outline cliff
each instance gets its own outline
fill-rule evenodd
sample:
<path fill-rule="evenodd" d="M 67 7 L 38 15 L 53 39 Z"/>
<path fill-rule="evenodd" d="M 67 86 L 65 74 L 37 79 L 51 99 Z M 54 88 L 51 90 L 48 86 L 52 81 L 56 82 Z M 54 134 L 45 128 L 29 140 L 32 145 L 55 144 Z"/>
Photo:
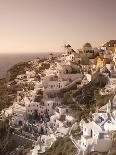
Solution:
<path fill-rule="evenodd" d="M 6 78 L 5 76 L 7 82 L 12 81 L 18 76 L 16 75 L 24 74 L 26 70 L 31 69 L 32 68 L 31 64 L 30 64 L 27 62 L 23 62 L 19 63 L 15 65 L 8 70 L 6 74 Z"/>

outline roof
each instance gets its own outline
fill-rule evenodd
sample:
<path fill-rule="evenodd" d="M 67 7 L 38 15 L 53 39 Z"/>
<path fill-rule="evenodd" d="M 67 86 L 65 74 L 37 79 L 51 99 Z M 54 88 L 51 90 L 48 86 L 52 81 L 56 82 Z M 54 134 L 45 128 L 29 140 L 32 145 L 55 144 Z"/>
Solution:
<path fill-rule="evenodd" d="M 69 128 L 61 127 L 57 129 L 57 133 L 61 133 L 65 135 L 67 135 L 69 131 Z"/>
<path fill-rule="evenodd" d="M 74 119 L 74 117 L 69 115 L 66 115 L 66 119 L 69 121 L 73 121 Z"/>
<path fill-rule="evenodd" d="M 105 47 L 115 47 L 116 44 L 116 40 L 111 40 L 107 42 L 102 46 Z"/>
<path fill-rule="evenodd" d="M 87 136 L 81 135 L 81 138 L 86 140 L 88 144 L 89 142 L 90 146 L 93 142 L 93 138 L 89 136 Z"/>
<path fill-rule="evenodd" d="M 52 137 L 49 135 L 43 135 L 42 134 L 41 139 L 52 140 Z"/>
<path fill-rule="evenodd" d="M 95 131 L 101 132 L 102 130 L 100 126 L 98 125 L 93 121 L 88 123 L 82 124 L 88 128 L 93 129 Z"/>
<path fill-rule="evenodd" d="M 88 43 L 88 42 L 84 44 L 83 48 L 88 47 L 92 48 L 90 47 L 92 47 L 90 43 Z"/>

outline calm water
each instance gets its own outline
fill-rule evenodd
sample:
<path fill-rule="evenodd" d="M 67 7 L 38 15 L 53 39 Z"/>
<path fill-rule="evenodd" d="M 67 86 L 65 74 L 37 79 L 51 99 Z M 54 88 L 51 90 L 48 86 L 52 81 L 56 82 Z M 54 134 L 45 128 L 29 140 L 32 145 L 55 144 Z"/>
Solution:
<path fill-rule="evenodd" d="M 17 63 L 26 61 L 31 60 L 38 57 L 43 58 L 41 57 L 45 57 L 49 54 L 47 53 L 36 53 L 30 54 L 31 53 L 27 54 L 0 54 L 0 78 L 3 78 L 5 75 L 7 70 L 15 64 Z"/>

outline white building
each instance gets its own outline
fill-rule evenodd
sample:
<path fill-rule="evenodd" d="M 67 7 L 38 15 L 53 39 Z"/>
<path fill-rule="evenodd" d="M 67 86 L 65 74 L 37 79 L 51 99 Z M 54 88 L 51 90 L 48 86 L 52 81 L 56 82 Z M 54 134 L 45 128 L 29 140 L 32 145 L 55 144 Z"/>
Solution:
<path fill-rule="evenodd" d="M 83 124 L 83 135 L 81 137 L 80 143 L 80 147 L 83 152 L 84 155 L 87 155 L 88 152 L 96 151 L 99 152 L 107 152 L 111 149 L 112 145 L 112 141 L 110 135 L 109 136 L 108 132 L 104 131 L 103 130 L 102 128 L 93 121 L 88 123 Z"/>
<path fill-rule="evenodd" d="M 10 122 L 12 126 L 15 125 L 15 126 L 20 125 L 22 125 L 26 120 L 26 108 L 25 107 L 15 103 L 12 108 L 12 114 L 11 121 Z"/>
<path fill-rule="evenodd" d="M 111 113 L 111 104 L 110 100 L 106 105 L 99 109 L 105 112 L 93 113 L 92 116 L 92 120 L 94 121 L 87 123 L 83 122 L 82 121 L 81 126 L 83 126 L 83 133 L 81 137 L 81 140 L 79 140 L 77 145 L 79 146 L 81 152 L 83 152 L 83 155 L 88 155 L 86 154 L 93 151 L 102 152 L 100 153 L 107 152 L 112 148 L 112 132 L 116 130 L 116 110 L 113 110 Z M 115 103 L 115 95 L 112 102 Z"/>
<path fill-rule="evenodd" d="M 46 103 L 34 102 L 29 102 L 31 103 L 24 105 L 26 106 L 26 110 L 27 114 L 31 114 L 31 115 L 35 113 L 36 111 L 38 114 L 39 115 L 44 115 L 42 114 L 46 113 L 46 110 L 50 116 L 53 112 L 53 102 L 49 101 L 44 102 Z"/>
<path fill-rule="evenodd" d="M 44 88 L 44 89 L 53 90 L 57 90 L 65 87 L 65 86 L 70 82 L 66 80 L 61 78 L 60 76 L 55 75 L 51 76 L 53 75 L 46 77 L 42 80 L 42 81 Z"/>
<path fill-rule="evenodd" d="M 64 59 L 65 63 L 66 61 L 73 62 L 75 61 L 75 55 L 76 53 L 69 44 L 64 46 L 64 52 L 66 53 L 62 54 L 61 58 L 62 62 Z"/>

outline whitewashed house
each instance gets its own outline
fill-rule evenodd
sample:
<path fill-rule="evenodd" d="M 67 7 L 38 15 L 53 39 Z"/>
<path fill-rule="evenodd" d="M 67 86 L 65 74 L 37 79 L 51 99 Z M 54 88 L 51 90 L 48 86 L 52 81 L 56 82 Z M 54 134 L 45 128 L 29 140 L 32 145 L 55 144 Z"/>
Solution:
<path fill-rule="evenodd" d="M 46 77 L 45 77 L 42 82 L 45 90 L 48 90 L 46 89 L 51 90 L 57 90 L 65 87 L 65 86 L 70 82 L 66 80 L 61 78 L 60 76 L 55 75 L 51 76 L 53 75 Z"/>
<path fill-rule="evenodd" d="M 40 152 L 43 153 L 50 148 L 56 139 L 56 137 L 52 134 L 48 135 L 42 135 L 41 138 L 41 148 Z M 38 140 L 39 142 L 39 139 Z"/>
<path fill-rule="evenodd" d="M 88 152 L 96 151 L 99 152 L 108 152 L 109 150 L 110 148 L 111 150 L 112 145 L 112 141 L 110 136 L 109 136 L 108 132 L 106 132 L 98 125 L 93 121 L 88 123 L 83 124 L 83 135 L 81 137 L 80 143 L 80 147 L 84 155 L 87 155 Z"/>
<path fill-rule="evenodd" d="M 27 114 L 34 114 L 34 112 L 37 112 L 38 114 L 39 116 L 39 114 L 42 115 L 47 111 L 50 116 L 53 112 L 53 103 L 51 102 L 47 102 L 44 104 L 45 103 L 41 104 L 40 102 L 32 102 L 28 104 L 26 104 L 26 108 Z"/>
<path fill-rule="evenodd" d="M 25 122 L 26 118 L 26 108 L 25 107 L 15 103 L 12 108 L 12 117 L 11 118 L 10 123 L 12 126 L 16 125 L 14 126 L 18 125 L 21 125 Z"/>
<path fill-rule="evenodd" d="M 44 100 L 44 102 L 40 103 L 42 102 L 35 102 L 33 97 L 33 99 L 26 97 L 24 97 L 23 101 L 25 105 L 27 114 L 35 114 L 33 113 L 37 112 L 39 116 L 40 113 L 40 115 L 45 114 L 43 113 L 47 111 L 50 116 L 53 112 L 53 107 L 54 101 L 50 100 Z"/>
<path fill-rule="evenodd" d="M 57 128 L 57 129 L 55 133 L 57 136 L 58 137 L 63 137 L 67 135 L 68 135 L 69 131 L 69 127 L 65 127 L 64 126 Z"/>
<path fill-rule="evenodd" d="M 44 104 L 49 115 L 52 115 L 54 111 L 53 109 L 54 103 L 54 101 L 50 100 L 46 100 L 45 99 Z"/>
<path fill-rule="evenodd" d="M 59 62 L 61 63 L 57 62 L 57 64 L 56 69 L 58 74 L 63 73 L 61 74 L 66 74 L 71 73 L 72 69 L 71 65 L 65 62 Z"/>
<path fill-rule="evenodd" d="M 114 97 L 111 104 L 110 100 L 105 106 L 104 106 L 100 108 L 100 111 L 103 111 L 98 113 L 93 113 L 92 116 L 92 122 L 86 123 L 83 121 L 82 120 L 81 126 L 83 126 L 82 131 L 83 129 L 83 133 L 81 137 L 81 140 L 78 141 L 78 145 L 81 151 L 82 153 L 83 151 L 83 155 L 88 155 L 86 154 L 93 151 L 102 152 L 100 153 L 107 152 L 112 148 L 112 132 L 116 130 L 116 109 L 114 109 L 114 107 L 116 98 L 114 95 Z"/>
<path fill-rule="evenodd" d="M 64 52 L 66 52 L 62 55 L 61 60 L 72 62 L 76 61 L 75 60 L 75 55 L 76 53 L 69 44 L 64 46 Z"/>

